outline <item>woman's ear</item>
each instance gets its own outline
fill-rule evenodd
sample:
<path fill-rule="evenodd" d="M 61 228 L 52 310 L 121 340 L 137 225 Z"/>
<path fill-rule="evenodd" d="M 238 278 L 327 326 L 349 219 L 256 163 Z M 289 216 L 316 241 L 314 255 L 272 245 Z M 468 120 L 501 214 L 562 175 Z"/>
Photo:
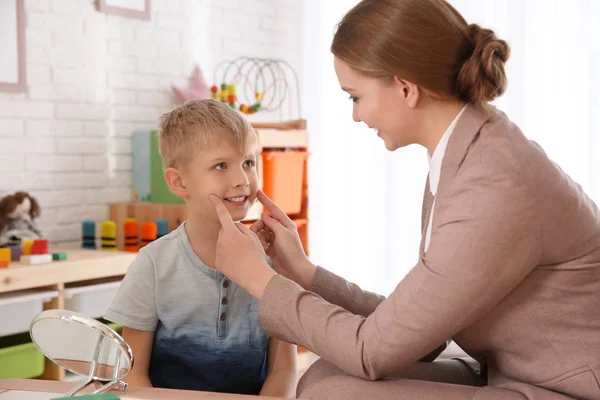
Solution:
<path fill-rule="evenodd" d="M 412 82 L 401 79 L 398 77 L 394 77 L 394 81 L 398 88 L 402 91 L 403 97 L 407 102 L 408 106 L 414 109 L 418 103 L 420 96 L 420 90 L 419 86 Z"/>
<path fill-rule="evenodd" d="M 176 168 L 170 167 L 165 170 L 164 176 L 167 183 L 169 187 L 173 194 L 180 197 L 184 198 L 188 197 L 188 192 L 183 179 L 180 171 Z"/>

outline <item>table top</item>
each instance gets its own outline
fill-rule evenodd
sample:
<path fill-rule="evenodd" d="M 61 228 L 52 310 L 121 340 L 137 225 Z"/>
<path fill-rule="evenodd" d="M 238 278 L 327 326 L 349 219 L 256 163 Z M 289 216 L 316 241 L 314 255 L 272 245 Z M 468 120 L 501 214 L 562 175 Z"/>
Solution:
<path fill-rule="evenodd" d="M 50 249 L 50 253 L 67 252 L 67 260 L 38 265 L 29 265 L 18 262 L 11 263 L 8 268 L 0 268 L 0 293 L 66 283 L 105 278 L 124 275 L 137 254 L 130 252 L 56 248 Z"/>
<path fill-rule="evenodd" d="M 248 400 L 255 399 L 256 396 L 239 395 L 218 393 L 151 388 L 139 388 L 131 387 L 126 393 L 120 392 L 115 392 L 122 400 L 160 400 L 167 399 L 190 400 Z M 24 391 L 39 392 L 58 393 L 57 397 L 67 392 L 78 383 L 68 382 L 49 381 L 33 379 L 8 379 L 6 380 L 0 380 L 0 400 L 2 397 L 2 393 L 10 393 L 10 391 Z M 261 397 L 261 399 L 270 400 L 278 400 L 278 398 L 270 397 Z"/>

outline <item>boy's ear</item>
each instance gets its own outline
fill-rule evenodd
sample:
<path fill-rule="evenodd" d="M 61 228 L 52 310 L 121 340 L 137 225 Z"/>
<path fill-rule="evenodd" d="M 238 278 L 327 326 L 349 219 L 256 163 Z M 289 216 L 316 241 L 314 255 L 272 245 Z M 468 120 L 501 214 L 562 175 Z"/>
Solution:
<path fill-rule="evenodd" d="M 188 192 L 180 172 L 178 169 L 171 167 L 166 169 L 164 174 L 167 184 L 172 192 L 177 196 L 184 198 L 188 197 Z"/>

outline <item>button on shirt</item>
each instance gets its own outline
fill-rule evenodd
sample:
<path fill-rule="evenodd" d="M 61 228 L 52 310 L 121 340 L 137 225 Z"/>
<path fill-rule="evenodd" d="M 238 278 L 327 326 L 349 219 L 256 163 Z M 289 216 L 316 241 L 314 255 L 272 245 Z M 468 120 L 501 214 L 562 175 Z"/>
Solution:
<path fill-rule="evenodd" d="M 149 377 L 154 387 L 246 394 L 259 394 L 266 377 L 266 364 L 269 338 L 262 329 L 259 320 L 259 303 L 245 291 L 216 270 L 208 267 L 199 260 L 189 242 L 183 223 L 178 229 L 141 249 L 138 255 L 130 267 L 105 318 L 130 328 L 156 332 L 149 367 Z"/>
<path fill-rule="evenodd" d="M 449 126 L 440 140 L 434 151 L 433 155 L 428 155 L 428 160 L 430 172 L 429 173 L 429 181 L 431 193 L 434 197 L 434 200 L 428 222 L 425 240 L 424 251 L 426 252 L 430 243 L 433 217 L 435 208 L 435 196 L 436 196 L 441 172 L 441 168 L 443 160 L 449 140 L 460 117 L 467 106 L 464 106 Z"/>

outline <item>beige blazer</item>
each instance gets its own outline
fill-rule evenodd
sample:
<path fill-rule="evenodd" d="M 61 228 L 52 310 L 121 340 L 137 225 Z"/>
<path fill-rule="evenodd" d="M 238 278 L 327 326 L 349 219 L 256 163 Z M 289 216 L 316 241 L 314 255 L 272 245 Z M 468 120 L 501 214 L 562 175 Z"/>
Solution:
<path fill-rule="evenodd" d="M 442 166 L 428 250 L 387 299 L 367 292 L 322 268 L 318 269 L 309 292 L 281 276 L 273 277 L 261 301 L 260 319 L 264 328 L 271 335 L 304 346 L 351 375 L 371 380 L 387 376 L 425 356 L 445 340 L 452 339 L 470 355 L 487 367 L 489 385 L 509 388 L 520 383 L 527 383 L 578 398 L 600 399 L 600 214 L 598 208 L 582 190 L 502 113 L 493 107 L 477 108 L 469 106 L 462 115 L 449 142 Z M 569 141 L 569 132 L 564 132 L 564 139 Z"/>

